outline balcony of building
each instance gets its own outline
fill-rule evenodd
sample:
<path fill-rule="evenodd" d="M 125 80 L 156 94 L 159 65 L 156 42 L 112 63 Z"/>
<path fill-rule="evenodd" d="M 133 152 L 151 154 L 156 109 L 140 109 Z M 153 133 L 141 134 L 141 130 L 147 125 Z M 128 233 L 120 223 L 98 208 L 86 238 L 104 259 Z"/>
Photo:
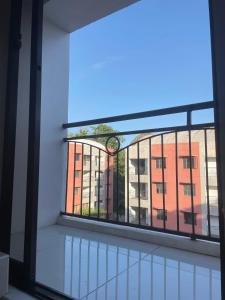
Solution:
<path fill-rule="evenodd" d="M 69 1 L 66 5 L 57 0 L 45 1 L 43 29 L 43 63 L 42 76 L 40 154 L 38 189 L 37 251 L 35 281 L 40 289 L 45 288 L 61 294 L 65 299 L 128 300 L 221 300 L 220 245 L 216 144 L 215 139 L 215 124 L 213 116 L 215 101 L 210 101 L 144 111 L 118 115 L 68 123 L 69 47 L 70 33 L 88 25 L 134 3 L 143 1 L 132 0 L 118 1 L 95 1 L 94 8 L 91 1 Z M 25 225 L 18 222 L 19 218 L 25 218 L 26 203 L 20 199 L 26 199 L 27 139 L 22 139 L 24 131 L 28 130 L 28 113 L 18 113 L 17 148 L 21 151 L 16 151 L 14 202 L 10 256 L 14 261 L 23 262 L 26 248 L 24 235 Z M 92 131 L 84 134 L 85 130 L 93 126 L 109 124 L 121 124 L 127 122 L 121 131 L 96 133 Z M 19 98 L 18 111 L 24 112 L 24 103 L 30 99 L 22 94 Z M 29 63 L 26 49 L 22 49 L 21 57 Z M 26 35 L 27 22 L 23 20 L 23 27 Z M 205 113 L 204 117 L 197 119 L 200 113 Z M 99 65 L 94 65 L 94 69 L 99 71 Z M 141 120 L 147 121 L 140 124 L 135 122 Z"/>
<path fill-rule="evenodd" d="M 220 299 L 219 225 L 218 216 L 218 203 L 215 152 L 215 131 L 213 123 L 192 124 L 166 129 L 139 134 L 125 148 L 116 148 L 115 152 L 96 141 L 100 136 L 83 136 L 64 138 L 67 145 L 67 165 L 65 205 L 55 224 L 38 231 L 37 272 L 36 279 L 39 284 L 49 287 L 75 299 L 214 299 Z M 79 160 L 87 162 L 78 174 L 75 170 Z M 192 114 L 193 106 L 178 109 Z M 80 190 L 78 198 L 74 191 L 78 182 Z M 114 139 L 118 134 L 107 134 L 107 139 Z M 205 103 L 205 108 L 210 108 L 213 103 Z M 79 158 L 75 151 L 82 148 Z M 194 109 L 200 109 L 197 104 Z M 176 112 L 178 108 L 171 109 Z"/>
<path fill-rule="evenodd" d="M 67 153 L 67 161 L 64 172 L 64 192 L 60 206 L 55 209 L 56 222 L 39 227 L 37 235 L 36 280 L 38 285 L 47 287 L 63 294 L 72 299 L 170 299 L 205 299 L 220 300 L 220 280 L 218 198 L 216 185 L 210 185 L 210 175 L 216 183 L 215 142 L 215 134 L 214 123 L 192 124 L 166 129 L 153 129 L 143 134 L 139 134 L 125 147 L 117 148 L 114 152 L 93 139 L 97 137 L 64 137 Z M 18 249 L 10 254 L 15 259 L 20 260 L 23 252 L 22 235 L 16 233 L 12 237 L 12 249 Z M 175 114 L 178 109 L 191 114 L 193 109 L 200 109 L 197 103 L 194 107 L 170 108 Z M 39 210 L 39 223 L 45 214 L 51 212 Z M 107 134 L 107 138 L 115 140 L 116 134 Z M 210 102 L 203 105 L 208 109 L 214 105 Z M 137 176 L 135 182 L 131 175 Z"/>

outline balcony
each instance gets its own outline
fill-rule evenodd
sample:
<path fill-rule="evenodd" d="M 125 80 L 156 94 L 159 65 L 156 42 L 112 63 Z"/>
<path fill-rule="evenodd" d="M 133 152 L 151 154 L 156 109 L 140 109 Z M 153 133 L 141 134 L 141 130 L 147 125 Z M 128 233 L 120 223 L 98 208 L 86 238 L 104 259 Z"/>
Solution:
<path fill-rule="evenodd" d="M 39 284 L 47 286 L 75 299 L 172 299 L 221 299 L 220 288 L 219 236 L 218 223 L 218 202 L 217 191 L 210 186 L 211 179 L 216 172 L 215 155 L 214 123 L 188 124 L 179 127 L 150 129 L 143 133 L 138 131 L 135 139 L 123 148 L 112 149 L 100 143 L 97 136 L 65 138 L 68 148 L 67 190 L 65 208 L 59 216 L 56 224 L 39 230 L 38 237 L 37 270 L 36 278 Z M 126 133 L 106 134 L 106 140 L 115 139 Z M 74 179 L 76 168 L 76 156 L 79 159 L 81 173 Z M 180 109 L 188 115 L 192 113 L 193 105 Z M 81 191 L 78 195 L 73 194 L 78 183 Z M 81 168 L 84 155 L 87 164 Z M 156 188 L 159 182 L 165 189 Z M 184 184 L 188 185 L 188 191 L 184 191 Z M 206 103 L 205 107 L 210 108 L 212 104 Z M 198 105 L 193 107 L 200 110 Z M 145 164 L 140 163 L 141 158 Z"/>
<path fill-rule="evenodd" d="M 63 139 L 68 148 L 65 203 L 56 223 L 38 230 L 36 281 L 40 284 L 60 292 L 73 299 L 123 299 L 134 300 L 139 299 L 166 300 L 183 299 L 207 299 L 220 300 L 220 278 L 218 204 L 217 188 L 211 186 L 211 180 L 216 183 L 215 142 L 214 123 L 193 124 L 188 123 L 181 126 L 166 128 L 155 128 L 135 131 L 135 138 L 126 145 L 112 148 L 99 142 L 99 136 L 82 136 Z M 176 113 L 178 110 L 189 115 L 195 110 L 212 108 L 212 102 L 199 105 L 186 106 L 182 108 L 171 108 L 169 112 Z M 101 134 L 107 142 L 113 139 L 115 146 L 119 136 L 128 132 Z M 152 115 L 161 113 L 148 112 Z M 163 109 L 164 114 L 169 111 Z M 189 186 L 184 190 L 184 185 Z"/>
<path fill-rule="evenodd" d="M 59 225 L 54 225 L 40 231 L 38 237 L 37 268 L 37 281 L 73 298 L 89 300 L 94 299 L 115 299 L 122 300 L 127 299 L 131 300 L 142 299 L 166 299 L 173 300 L 186 299 L 190 300 L 201 299 L 220 300 L 220 267 L 219 258 L 213 257 L 161 246 L 150 242 L 143 242 L 131 239 L 127 239 L 93 231 L 93 226 L 90 227 L 91 231 Z"/>

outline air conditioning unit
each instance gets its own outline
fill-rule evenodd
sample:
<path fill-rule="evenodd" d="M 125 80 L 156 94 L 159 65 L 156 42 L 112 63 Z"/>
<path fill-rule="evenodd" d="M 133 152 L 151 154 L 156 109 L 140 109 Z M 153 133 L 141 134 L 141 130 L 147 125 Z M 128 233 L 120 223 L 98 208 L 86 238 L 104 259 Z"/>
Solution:
<path fill-rule="evenodd" d="M 5 254 L 0 252 L 0 298 L 6 294 L 8 293 L 8 283 L 9 265 L 9 256 Z"/>

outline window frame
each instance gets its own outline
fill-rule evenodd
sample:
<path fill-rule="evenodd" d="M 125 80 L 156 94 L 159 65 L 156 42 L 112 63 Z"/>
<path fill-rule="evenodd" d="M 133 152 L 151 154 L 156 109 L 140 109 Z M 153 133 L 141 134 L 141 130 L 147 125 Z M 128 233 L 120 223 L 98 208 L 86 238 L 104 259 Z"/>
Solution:
<path fill-rule="evenodd" d="M 154 158 L 155 162 L 155 168 L 158 169 L 166 169 L 166 157 L 156 157 Z"/>
<path fill-rule="evenodd" d="M 181 159 L 182 159 L 182 163 L 183 169 L 197 169 L 197 156 L 192 155 L 190 158 L 190 156 L 182 156 Z M 190 159 L 191 158 L 191 161 Z"/>
<path fill-rule="evenodd" d="M 184 196 L 192 196 L 192 190 L 193 192 L 193 196 L 196 196 L 196 184 L 194 183 L 190 184 L 192 183 L 182 183 L 183 188 Z M 188 187 L 190 187 L 190 191 L 186 192 L 188 191 L 184 189 Z"/>
<path fill-rule="evenodd" d="M 155 209 L 157 213 L 157 217 L 156 215 L 157 220 L 164 221 L 164 220 L 167 221 L 168 219 L 168 214 L 167 210 L 161 209 L 157 209 L 159 208 Z"/>
<path fill-rule="evenodd" d="M 187 225 L 192 225 L 192 212 L 183 212 L 184 217 L 184 224 Z M 196 215 L 198 214 L 194 213 L 194 223 L 195 227 L 197 224 L 197 220 Z M 190 222 L 186 221 L 189 220 L 187 219 L 190 218 Z M 186 218 L 185 219 L 185 215 L 186 217 L 188 216 L 188 218 Z"/>
<path fill-rule="evenodd" d="M 162 183 L 164 182 L 155 182 L 156 188 L 156 193 L 159 194 L 166 194 L 167 192 L 167 187 L 166 182 Z M 162 187 L 162 191 L 160 191 L 161 188 L 159 188 L 159 185 Z"/>

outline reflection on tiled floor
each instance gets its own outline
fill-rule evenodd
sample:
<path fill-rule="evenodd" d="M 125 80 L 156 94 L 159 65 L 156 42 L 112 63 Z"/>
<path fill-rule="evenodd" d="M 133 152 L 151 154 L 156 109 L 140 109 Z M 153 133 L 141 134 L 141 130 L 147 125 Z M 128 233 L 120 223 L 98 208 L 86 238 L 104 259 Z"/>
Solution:
<path fill-rule="evenodd" d="M 143 300 L 147 299 L 152 300 L 220 300 L 220 269 L 219 259 L 207 256 L 199 255 L 170 248 L 166 248 L 151 244 L 139 242 L 107 235 L 55 225 L 39 231 L 38 238 L 37 265 L 37 281 L 43 284 L 66 294 L 75 299 L 96 300 Z"/>

